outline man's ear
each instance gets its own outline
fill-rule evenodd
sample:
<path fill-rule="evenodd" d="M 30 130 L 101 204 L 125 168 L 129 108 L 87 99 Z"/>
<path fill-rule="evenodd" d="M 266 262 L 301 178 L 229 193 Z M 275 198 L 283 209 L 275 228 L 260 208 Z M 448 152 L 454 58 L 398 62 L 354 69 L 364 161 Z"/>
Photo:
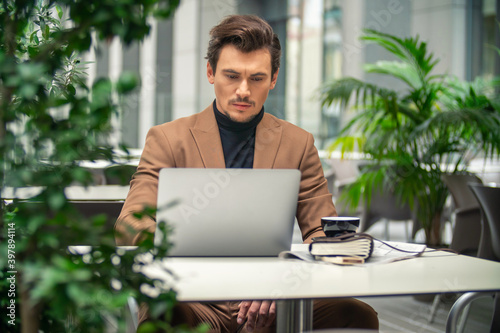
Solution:
<path fill-rule="evenodd" d="M 215 74 L 209 62 L 207 60 L 207 77 L 210 84 L 214 84 L 214 76 Z"/>
<path fill-rule="evenodd" d="M 279 67 L 278 69 L 273 76 L 271 82 L 270 89 L 274 89 L 275 86 L 277 81 L 279 71 Z"/>

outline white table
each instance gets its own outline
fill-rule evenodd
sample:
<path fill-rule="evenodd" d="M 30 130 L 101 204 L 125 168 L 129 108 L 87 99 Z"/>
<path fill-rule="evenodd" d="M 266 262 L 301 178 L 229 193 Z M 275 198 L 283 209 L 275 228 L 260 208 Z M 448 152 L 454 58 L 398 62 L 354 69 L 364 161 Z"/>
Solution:
<path fill-rule="evenodd" d="M 82 186 L 70 186 L 65 188 L 65 194 L 69 200 L 83 201 L 87 200 L 96 201 L 94 200 L 103 201 L 116 201 L 125 200 L 129 190 L 129 186 L 113 185 L 99 185 L 95 186 L 90 186 L 86 187 Z M 21 187 L 19 188 L 7 187 L 2 190 L 2 199 L 6 200 L 19 199 L 27 199 L 36 196 L 42 191 L 43 187 L 32 186 L 34 187 Z"/>
<path fill-rule="evenodd" d="M 387 296 L 450 292 L 485 291 L 500 291 L 500 263 L 443 252 L 433 252 L 418 258 L 391 263 L 348 267 L 319 263 L 314 263 L 297 260 L 285 260 L 277 258 L 167 258 L 163 263 L 147 266 L 144 272 L 148 276 L 162 279 L 177 291 L 177 300 L 185 302 L 232 301 L 251 299 L 256 300 L 278 300 L 277 324 L 280 331 L 299 332 L 310 330 L 312 322 L 312 300 L 319 298 Z M 173 271 L 179 279 L 174 279 L 161 269 L 162 264 Z"/>

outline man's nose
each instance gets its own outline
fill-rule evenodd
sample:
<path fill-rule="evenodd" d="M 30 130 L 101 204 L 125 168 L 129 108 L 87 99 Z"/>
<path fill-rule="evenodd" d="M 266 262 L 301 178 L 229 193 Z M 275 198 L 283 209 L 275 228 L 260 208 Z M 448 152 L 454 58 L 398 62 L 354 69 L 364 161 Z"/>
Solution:
<path fill-rule="evenodd" d="M 246 80 L 242 80 L 236 92 L 237 95 L 242 98 L 248 97 L 250 96 L 250 92 L 248 84 Z"/>

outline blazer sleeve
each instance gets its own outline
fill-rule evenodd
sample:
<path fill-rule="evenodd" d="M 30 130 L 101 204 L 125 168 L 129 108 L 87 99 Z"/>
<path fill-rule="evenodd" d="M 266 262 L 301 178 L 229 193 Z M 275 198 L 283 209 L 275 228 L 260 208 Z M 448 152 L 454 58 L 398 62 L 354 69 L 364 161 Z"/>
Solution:
<path fill-rule="evenodd" d="M 302 233 L 302 237 L 305 243 L 310 243 L 312 238 L 325 235 L 321 226 L 321 218 L 327 216 L 337 216 L 336 210 L 333 203 L 332 196 L 328 189 L 327 183 L 316 147 L 314 145 L 314 139 L 312 134 L 308 133 L 304 151 L 300 163 L 299 168 L 301 172 L 301 180 L 299 196 L 296 217 Z"/>
<path fill-rule="evenodd" d="M 170 142 L 160 126 L 155 126 L 150 129 L 147 135 L 145 145 L 137 170 L 130 183 L 130 189 L 119 217 L 115 225 L 115 238 L 117 245 L 135 245 L 148 235 L 143 232 L 154 233 L 156 227 L 155 216 L 144 216 L 140 219 L 134 216 L 134 213 L 143 211 L 145 207 L 155 208 L 157 204 L 158 178 L 160 169 L 166 167 L 175 167 L 176 165 Z"/>

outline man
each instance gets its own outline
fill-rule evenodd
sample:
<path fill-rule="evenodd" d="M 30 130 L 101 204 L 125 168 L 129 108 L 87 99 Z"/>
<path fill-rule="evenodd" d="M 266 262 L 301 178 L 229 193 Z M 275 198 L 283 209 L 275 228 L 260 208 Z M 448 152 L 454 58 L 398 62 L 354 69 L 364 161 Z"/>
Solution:
<path fill-rule="evenodd" d="M 279 71 L 281 47 L 277 36 L 266 22 L 255 16 L 244 16 L 234 15 L 226 18 L 211 30 L 211 37 L 207 53 L 207 76 L 209 83 L 213 84 L 216 98 L 212 105 L 197 114 L 154 127 L 148 133 L 144 150 L 137 171 L 132 180 L 130 191 L 116 226 L 117 230 L 122 236 L 116 239 L 119 245 L 132 245 L 140 241 L 142 231 L 155 232 L 155 221 L 151 219 L 134 220 L 133 212 L 142 210 L 144 205 L 156 206 L 158 175 L 160 169 L 166 167 L 233 168 L 293 168 L 301 170 L 301 183 L 296 216 L 305 242 L 310 242 L 312 237 L 324 235 L 321 226 L 321 217 L 336 215 L 331 195 L 328 191 L 319 157 L 311 134 L 289 123 L 264 112 L 263 106 L 270 90 L 275 87 Z M 186 323 L 192 327 L 203 322 L 209 323 L 214 332 L 233 332 L 246 321 L 244 331 L 271 332 L 275 330 L 276 304 L 270 301 L 243 301 L 212 304 L 181 303 L 174 309 L 174 323 Z M 377 315 L 368 305 L 353 299 L 316 301 L 314 305 L 314 328 L 351 327 L 379 329 Z"/>

